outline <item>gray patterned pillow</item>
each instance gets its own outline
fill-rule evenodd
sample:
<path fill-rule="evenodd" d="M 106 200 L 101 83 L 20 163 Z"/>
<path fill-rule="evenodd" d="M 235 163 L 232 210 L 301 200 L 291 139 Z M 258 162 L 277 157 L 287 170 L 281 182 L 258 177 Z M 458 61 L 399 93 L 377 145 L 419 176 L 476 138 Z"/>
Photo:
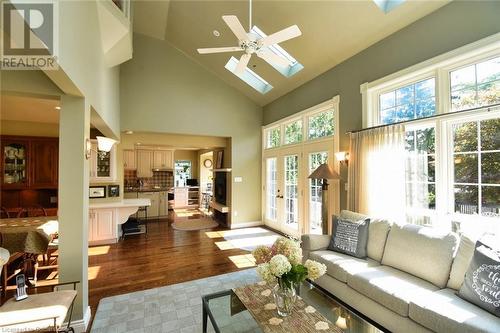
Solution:
<path fill-rule="evenodd" d="M 368 218 L 358 221 L 353 221 L 333 216 L 333 234 L 328 249 L 338 252 L 343 253 L 359 258 L 367 258 L 367 247 L 369 228 L 370 219 Z"/>
<path fill-rule="evenodd" d="M 477 241 L 474 254 L 468 270 L 466 274 L 465 279 L 458 293 L 460 297 L 482 308 L 500 318 L 500 252 L 493 249 L 480 241 Z"/>

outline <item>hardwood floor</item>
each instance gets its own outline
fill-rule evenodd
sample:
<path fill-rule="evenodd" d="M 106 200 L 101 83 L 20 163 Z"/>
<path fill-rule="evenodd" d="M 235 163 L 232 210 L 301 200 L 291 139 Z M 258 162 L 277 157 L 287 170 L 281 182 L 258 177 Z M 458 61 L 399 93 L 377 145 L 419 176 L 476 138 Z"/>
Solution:
<path fill-rule="evenodd" d="M 223 238 L 209 238 L 218 236 L 214 233 L 207 235 L 208 231 L 227 230 L 219 227 L 211 230 L 193 231 L 181 231 L 173 229 L 171 225 L 175 218 L 173 212 L 168 219 L 149 222 L 148 227 L 149 231 L 147 237 L 144 235 L 130 236 L 116 244 L 89 248 L 89 304 L 94 316 L 100 299 L 105 297 L 147 289 L 237 271 L 248 267 L 239 268 L 229 257 L 247 254 L 250 252 L 240 249 L 231 249 L 221 250 L 214 242 L 220 242 Z"/>

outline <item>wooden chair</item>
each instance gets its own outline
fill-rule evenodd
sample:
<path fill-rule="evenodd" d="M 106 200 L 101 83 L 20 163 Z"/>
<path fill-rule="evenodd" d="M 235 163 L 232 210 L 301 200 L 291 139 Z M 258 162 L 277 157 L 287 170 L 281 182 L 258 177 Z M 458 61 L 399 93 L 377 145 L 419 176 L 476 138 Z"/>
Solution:
<path fill-rule="evenodd" d="M 34 205 L 29 207 L 23 208 L 18 212 L 17 217 L 17 218 L 28 217 L 44 217 L 48 216 L 46 210 L 42 206 L 38 205 Z"/>
<path fill-rule="evenodd" d="M 0 219 L 6 218 L 10 218 L 10 217 L 9 213 L 5 207 L 0 207 Z"/>
<path fill-rule="evenodd" d="M 37 287 L 28 288 L 28 298 L 22 301 L 18 302 L 13 298 L 9 299 L 2 307 L 0 314 L 0 331 L 19 332 L 33 331 L 40 332 L 54 331 L 57 332 L 75 332 L 71 326 L 71 322 L 74 303 L 77 295 L 76 286 L 76 282 L 66 282 L 52 285 L 52 292 L 32 294 L 29 293 Z M 60 286 L 73 285 L 73 290 L 59 290 Z M 67 327 L 62 327 L 67 316 Z"/>

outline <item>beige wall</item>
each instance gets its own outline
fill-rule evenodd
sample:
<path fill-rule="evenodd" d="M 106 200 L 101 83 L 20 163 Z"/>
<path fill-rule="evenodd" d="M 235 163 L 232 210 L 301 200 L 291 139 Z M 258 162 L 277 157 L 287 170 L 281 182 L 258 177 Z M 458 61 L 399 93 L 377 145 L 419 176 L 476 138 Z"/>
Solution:
<path fill-rule="evenodd" d="M 243 178 L 243 182 L 232 185 L 232 223 L 261 221 L 260 165 L 261 155 L 261 146 L 260 129 L 262 122 L 262 109 L 236 90 L 174 48 L 166 42 L 136 34 L 134 38 L 134 58 L 120 67 L 121 104 L 121 129 L 126 130 L 231 137 L 231 151 L 226 155 L 231 160 L 232 177 L 238 176 Z"/>
<path fill-rule="evenodd" d="M 48 137 L 59 137 L 59 124 L 54 124 L 34 122 L 22 121 L 2 120 L 0 123 L 0 134 L 5 135 L 35 136 Z"/>

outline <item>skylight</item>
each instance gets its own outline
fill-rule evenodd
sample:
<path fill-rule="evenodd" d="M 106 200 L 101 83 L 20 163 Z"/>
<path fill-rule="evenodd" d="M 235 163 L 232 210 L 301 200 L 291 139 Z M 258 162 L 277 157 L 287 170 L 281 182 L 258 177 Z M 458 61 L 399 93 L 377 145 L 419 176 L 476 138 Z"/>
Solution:
<path fill-rule="evenodd" d="M 269 50 L 278 56 L 288 60 L 291 64 L 288 66 L 284 67 L 277 64 L 270 64 L 274 68 L 284 76 L 289 78 L 304 68 L 305 67 L 301 64 L 285 50 L 277 44 L 274 44 L 267 47 Z M 261 38 L 268 36 L 256 26 L 252 26 L 251 32 L 256 34 Z"/>
<path fill-rule="evenodd" d="M 225 66 L 225 68 L 237 76 L 246 83 L 262 94 L 265 94 L 270 91 L 274 87 L 265 80 L 253 71 L 247 67 L 243 73 L 243 74 L 239 75 L 235 73 L 235 70 L 239 61 L 239 60 L 234 57 L 231 57 Z"/>
<path fill-rule="evenodd" d="M 373 0 L 375 3 L 383 12 L 387 14 L 388 13 L 401 4 L 407 0 Z"/>

